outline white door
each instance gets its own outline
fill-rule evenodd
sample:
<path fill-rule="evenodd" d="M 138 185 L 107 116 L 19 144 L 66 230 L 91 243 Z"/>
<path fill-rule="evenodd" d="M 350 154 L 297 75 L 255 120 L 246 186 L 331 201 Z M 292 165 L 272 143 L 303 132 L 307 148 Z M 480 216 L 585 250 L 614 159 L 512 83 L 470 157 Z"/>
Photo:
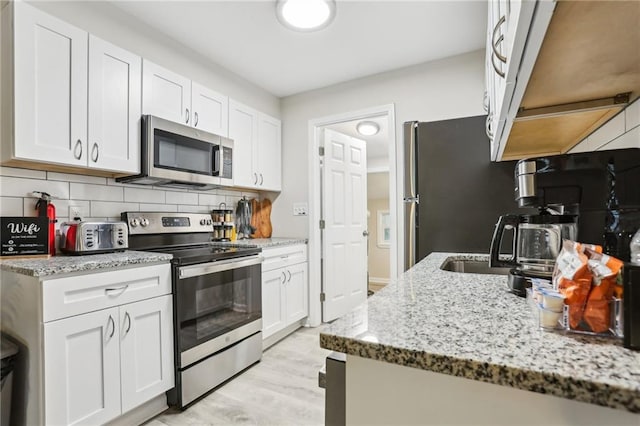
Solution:
<path fill-rule="evenodd" d="M 121 306 L 119 310 L 120 320 L 120 327 L 122 402 L 122 411 L 125 412 L 143 403 L 173 387 L 174 383 L 172 296 L 167 295 Z"/>
<path fill-rule="evenodd" d="M 83 424 L 102 424 L 120 415 L 120 360 L 118 330 L 118 308 L 110 308 L 44 324 L 44 352 L 45 424 L 58 425 Z"/>
<path fill-rule="evenodd" d="M 323 265 L 323 292 L 325 296 L 322 312 L 322 322 L 330 321 L 350 311 L 354 307 L 367 299 L 367 183 L 366 150 L 365 142 L 330 130 L 324 130 L 324 153 L 322 171 L 322 216 L 326 225 L 322 235 Z"/>
<path fill-rule="evenodd" d="M 281 191 L 281 121 L 275 118 L 259 112 L 257 149 L 254 155 L 254 160 L 257 165 L 256 170 L 258 174 L 258 185 L 260 189 L 276 191 Z"/>
<path fill-rule="evenodd" d="M 234 186 L 239 186 L 251 188 L 257 187 L 258 181 L 258 175 L 254 172 L 253 157 L 254 146 L 257 140 L 258 120 L 258 112 L 255 110 L 231 99 L 229 101 L 229 138 L 234 140 L 233 153 L 233 169 L 232 171 Z"/>
<path fill-rule="evenodd" d="M 191 121 L 191 81 L 187 78 L 157 65 L 147 60 L 143 60 L 143 90 L 142 95 L 143 99 L 142 108 L 142 114 L 149 114 L 182 124 L 190 125 Z"/>
<path fill-rule="evenodd" d="M 11 5 L 15 11 L 14 43 L 14 101 L 15 145 L 14 154 L 16 158 L 77 166 L 87 166 L 87 67 L 88 33 L 47 14 L 23 2 L 16 2 Z"/>
<path fill-rule="evenodd" d="M 192 126 L 205 131 L 226 137 L 228 136 L 228 97 L 207 88 L 195 82 L 192 82 L 191 94 L 193 114 Z"/>
<path fill-rule="evenodd" d="M 140 57 L 91 35 L 89 41 L 89 124 L 88 133 L 89 166 L 110 171 L 136 173 L 140 172 L 141 92 L 141 73 L 142 61 Z"/>
<path fill-rule="evenodd" d="M 286 280 L 286 274 L 283 269 L 276 269 L 262 273 L 262 323 L 263 339 L 268 337 L 280 330 L 284 328 L 286 315 L 284 302 L 284 284 Z"/>
<path fill-rule="evenodd" d="M 307 290 L 308 286 L 307 271 L 307 263 L 306 262 L 286 267 L 287 279 L 285 286 L 286 290 L 286 323 L 290 324 L 307 316 L 308 312 L 308 303 Z"/>

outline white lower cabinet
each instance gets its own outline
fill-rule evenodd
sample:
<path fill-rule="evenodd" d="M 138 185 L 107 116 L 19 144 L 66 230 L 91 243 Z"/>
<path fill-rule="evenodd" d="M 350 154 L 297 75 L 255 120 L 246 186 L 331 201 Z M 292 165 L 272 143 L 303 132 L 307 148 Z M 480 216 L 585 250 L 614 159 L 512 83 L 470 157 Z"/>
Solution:
<path fill-rule="evenodd" d="M 26 424 L 68 425 L 75 424 L 102 424 L 113 420 L 174 387 L 173 312 L 170 264 L 166 263 L 63 276 L 32 277 L 3 271 L 2 282 L 3 308 L 0 312 L 4 331 L 24 342 L 29 354 L 27 358 L 27 386 L 29 393 L 26 410 Z"/>
<path fill-rule="evenodd" d="M 263 255 L 265 259 L 263 263 L 262 286 L 262 293 L 263 339 L 266 339 L 302 319 L 308 315 L 308 272 L 306 252 L 306 245 L 296 245 L 276 248 L 263 249 Z"/>

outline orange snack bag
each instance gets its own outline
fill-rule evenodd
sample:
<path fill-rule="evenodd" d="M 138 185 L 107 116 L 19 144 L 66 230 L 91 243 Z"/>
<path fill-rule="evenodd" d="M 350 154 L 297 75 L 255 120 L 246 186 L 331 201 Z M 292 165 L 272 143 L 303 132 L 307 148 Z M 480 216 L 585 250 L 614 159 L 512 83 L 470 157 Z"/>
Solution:
<path fill-rule="evenodd" d="M 591 287 L 592 274 L 588 267 L 588 259 L 584 252 L 584 247 L 579 243 L 572 241 L 564 240 L 562 249 L 556 261 L 552 281 L 555 289 L 565 296 L 565 304 L 568 305 L 569 315 L 569 324 L 572 329 L 577 329 L 582 319 L 586 301 Z"/>
<path fill-rule="evenodd" d="M 588 266 L 593 275 L 593 285 L 585 306 L 583 318 L 592 331 L 598 333 L 607 331 L 610 326 L 610 305 L 616 286 L 617 277 L 623 265 L 623 262 L 613 257 L 593 251 L 587 249 L 587 254 L 589 255 Z"/>

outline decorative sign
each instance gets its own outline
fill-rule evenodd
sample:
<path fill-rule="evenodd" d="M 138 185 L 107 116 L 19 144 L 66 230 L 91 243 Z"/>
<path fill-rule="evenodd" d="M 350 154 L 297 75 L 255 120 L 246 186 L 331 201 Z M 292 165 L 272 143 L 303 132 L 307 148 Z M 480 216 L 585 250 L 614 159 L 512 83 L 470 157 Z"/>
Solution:
<path fill-rule="evenodd" d="M 49 219 L 46 217 L 0 217 L 1 256 L 5 257 L 35 255 L 46 255 L 48 252 L 48 241 Z"/>

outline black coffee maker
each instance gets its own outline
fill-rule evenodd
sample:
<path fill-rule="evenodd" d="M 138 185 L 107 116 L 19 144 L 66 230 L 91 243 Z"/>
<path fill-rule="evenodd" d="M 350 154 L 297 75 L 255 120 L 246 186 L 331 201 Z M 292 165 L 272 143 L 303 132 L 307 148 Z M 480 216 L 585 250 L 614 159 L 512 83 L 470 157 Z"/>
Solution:
<path fill-rule="evenodd" d="M 539 193 L 536 183 L 536 173 L 550 171 L 548 158 L 537 160 L 522 160 L 517 163 L 515 171 L 515 198 L 521 208 L 537 208 L 538 214 L 504 215 L 500 217 L 495 228 L 491 244 L 489 263 L 491 267 L 511 267 L 508 277 L 508 286 L 510 291 L 522 297 L 526 296 L 526 288 L 531 286 L 531 278 L 551 278 L 557 257 L 562 247 L 562 239 L 577 240 L 578 225 L 577 202 L 572 207 L 572 211 L 568 212 L 565 206 L 560 204 L 547 204 L 544 195 Z M 506 229 L 512 231 L 511 255 L 499 255 Z"/>

